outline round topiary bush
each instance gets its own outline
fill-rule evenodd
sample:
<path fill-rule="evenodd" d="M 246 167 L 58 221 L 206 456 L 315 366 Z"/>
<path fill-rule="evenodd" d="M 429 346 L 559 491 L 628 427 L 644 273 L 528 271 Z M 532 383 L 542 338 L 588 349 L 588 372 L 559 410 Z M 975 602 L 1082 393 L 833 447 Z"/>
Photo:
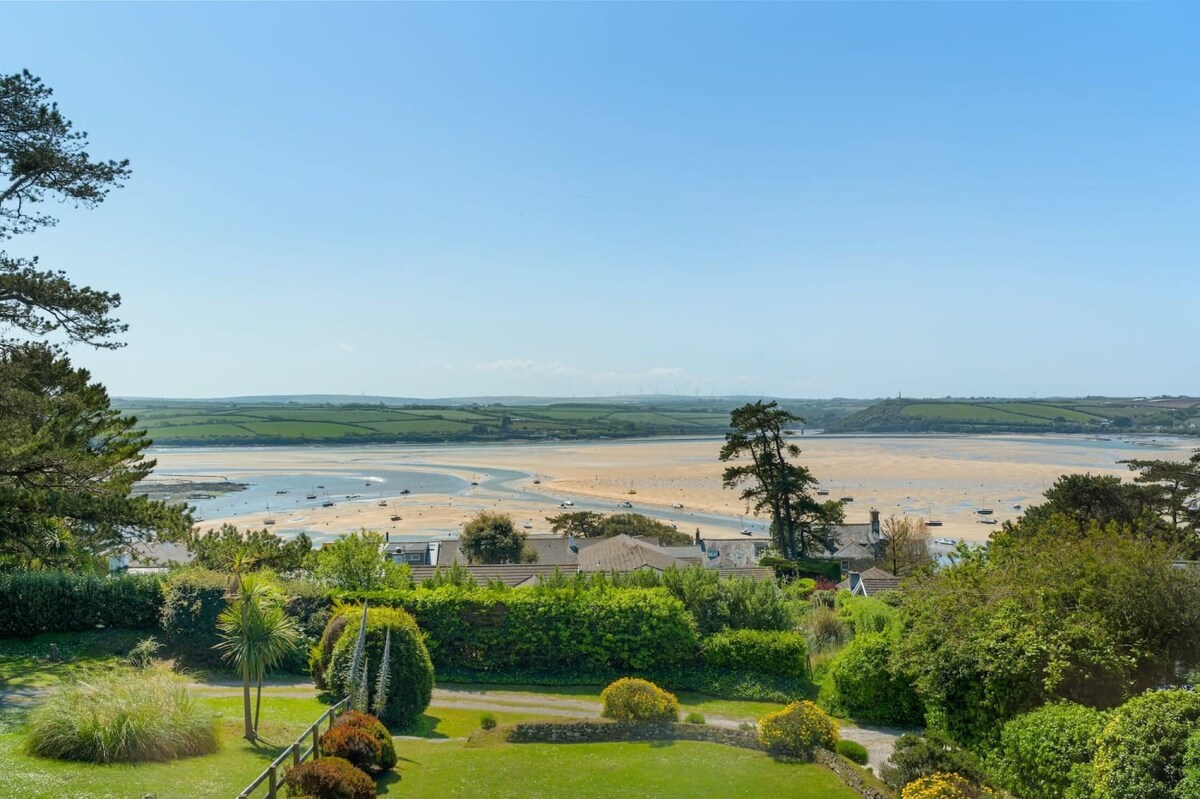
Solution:
<path fill-rule="evenodd" d="M 432 696 L 433 667 L 421 633 L 412 617 L 404 610 L 392 608 L 370 608 L 368 612 L 365 648 L 369 677 L 368 708 L 376 708 L 376 692 L 386 635 L 390 629 L 391 639 L 386 703 L 379 717 L 389 728 L 402 730 L 412 726 L 428 706 Z M 348 688 L 348 674 L 358 635 L 361 609 L 347 608 L 330 620 L 330 625 L 341 624 L 338 619 L 345 615 L 352 617 L 344 626 L 332 649 L 325 677 L 329 690 L 340 696 L 346 695 Z"/>
<path fill-rule="evenodd" d="M 183 678 L 161 671 L 122 671 L 68 685 L 53 693 L 34 713 L 26 745 L 29 753 L 37 756 L 97 763 L 160 761 L 215 752 L 219 745 L 219 722 L 215 715 L 196 702 Z"/>
<path fill-rule="evenodd" d="M 289 770 L 284 779 L 289 796 L 313 799 L 373 799 L 376 795 L 376 785 L 372 779 L 345 759 L 334 757 L 323 757 L 316 760 L 311 760 Z"/>
<path fill-rule="evenodd" d="M 782 710 L 767 715 L 760 719 L 758 724 L 760 741 L 769 751 L 779 754 L 794 756 L 809 756 L 817 748 L 834 749 L 838 739 L 837 727 L 831 718 L 813 702 L 806 700 L 790 704 Z"/>
<path fill-rule="evenodd" d="M 936 773 L 932 775 L 919 778 L 905 786 L 901 793 L 901 799 L 992 799 L 999 796 L 990 789 L 978 785 L 957 774 Z"/>
<path fill-rule="evenodd" d="M 622 721 L 668 721 L 673 722 L 678 719 L 679 707 L 678 699 L 672 694 L 660 688 L 653 683 L 640 678 L 622 678 L 612 683 L 601 692 L 602 716 Z"/>
<path fill-rule="evenodd" d="M 397 757 L 392 735 L 385 725 L 375 716 L 358 711 L 352 710 L 345 713 L 337 719 L 336 724 L 360 728 L 374 736 L 380 746 L 380 752 L 375 764 L 382 770 L 390 770 L 396 765 Z"/>
<path fill-rule="evenodd" d="M 1068 702 L 1062 702 L 1044 706 L 1011 719 L 1004 725 L 998 746 L 989 758 L 988 765 L 995 782 L 1024 799 L 1062 799 L 1073 782 L 1073 770 L 1090 764 L 1095 753 L 1097 737 L 1105 723 L 1105 715 L 1095 709 Z"/>
<path fill-rule="evenodd" d="M 843 739 L 837 741 L 835 748 L 836 753 L 860 765 L 866 765 L 869 759 L 869 754 L 866 748 L 857 742 Z"/>
<path fill-rule="evenodd" d="M 359 769 L 369 774 L 379 760 L 381 752 L 381 745 L 372 733 L 360 727 L 345 725 L 335 725 L 320 736 L 320 745 L 322 753 L 331 757 L 343 758 Z"/>
<path fill-rule="evenodd" d="M 1098 736 L 1093 773 L 1095 793 L 1097 797 L 1136 797 L 1140 799 L 1170 799 L 1175 796 L 1175 788 L 1184 776 L 1184 755 L 1189 737 L 1200 725 L 1200 694 L 1190 690 L 1147 691 L 1114 710 Z"/>

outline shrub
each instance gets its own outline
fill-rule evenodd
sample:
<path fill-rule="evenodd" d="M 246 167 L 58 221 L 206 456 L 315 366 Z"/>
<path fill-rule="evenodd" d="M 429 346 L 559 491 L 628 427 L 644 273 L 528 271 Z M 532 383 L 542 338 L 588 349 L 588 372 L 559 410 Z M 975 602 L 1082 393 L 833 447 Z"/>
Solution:
<path fill-rule="evenodd" d="M 320 737 L 320 745 L 322 753 L 332 757 L 343 758 L 362 771 L 369 773 L 381 757 L 381 745 L 374 735 L 362 727 L 345 724 L 335 724 Z"/>
<path fill-rule="evenodd" d="M 199 570 L 185 570 L 171 575 L 163 585 L 163 599 L 160 617 L 160 624 L 166 643 L 177 656 L 190 666 L 220 668 L 224 666 L 219 652 L 214 648 L 220 641 L 217 629 L 217 618 L 226 606 L 230 575 Z"/>
<path fill-rule="evenodd" d="M 382 770 L 390 770 L 396 765 L 397 757 L 392 735 L 385 725 L 375 716 L 355 710 L 351 710 L 339 716 L 335 724 L 359 728 L 373 735 L 380 746 L 380 752 L 375 764 Z"/>
<path fill-rule="evenodd" d="M 95 679 L 69 684 L 54 693 L 34 712 L 26 745 L 31 754 L 43 757 L 98 763 L 159 761 L 214 752 L 218 747 L 219 728 L 217 718 L 196 702 L 183 679 L 162 671 L 139 672 L 122 670 Z"/>
<path fill-rule="evenodd" d="M 689 712 L 685 718 L 685 723 L 696 725 L 706 725 L 706 718 L 701 714 L 697 712 Z"/>
<path fill-rule="evenodd" d="M 760 741 L 771 751 L 780 754 L 795 756 L 808 756 L 817 748 L 833 749 L 838 739 L 838 731 L 832 719 L 813 702 L 805 700 L 793 703 L 781 710 L 764 716 L 758 723 Z"/>
<path fill-rule="evenodd" d="M 438 670 L 468 670 L 503 673 L 521 669 L 548 674 L 573 673 L 626 673 L 670 669 L 694 663 L 697 649 L 696 626 L 680 601 L 661 589 L 495 591 L 449 587 L 352 595 L 367 600 L 373 608 L 385 605 L 407 609 L 425 633 L 431 657 Z"/>
<path fill-rule="evenodd" d="M 128 657 L 129 665 L 138 669 L 146 669 L 152 665 L 155 656 L 162 647 L 153 635 L 139 641 L 130 651 Z"/>
<path fill-rule="evenodd" d="M 906 733 L 897 740 L 890 759 L 880 768 L 880 775 L 884 782 L 895 790 L 899 790 L 915 780 L 941 773 L 957 774 L 971 781 L 979 783 L 986 782 L 986 775 L 982 764 L 976 755 L 960 747 L 939 733 L 931 730 L 924 737 L 913 733 Z"/>
<path fill-rule="evenodd" d="M 840 593 L 838 597 L 841 610 L 856 636 L 862 636 L 886 632 L 896 623 L 898 616 L 896 609 L 875 598 L 862 596 L 844 596 Z"/>
<path fill-rule="evenodd" d="M 58 572 L 0 572 L 0 637 L 28 637 L 41 632 L 65 632 L 91 630 L 100 627 L 111 628 L 152 629 L 157 625 L 162 599 L 159 578 L 152 576 L 99 577 L 95 575 Z"/>
<path fill-rule="evenodd" d="M 808 600 L 816 589 L 816 581 L 811 578 L 798 578 L 787 584 L 784 590 L 787 597 L 793 600 Z"/>
<path fill-rule="evenodd" d="M 1185 747 L 1183 759 L 1183 778 L 1176 787 L 1176 794 L 1179 799 L 1194 799 L 1200 796 L 1200 728 L 1189 736 Z"/>
<path fill-rule="evenodd" d="M 622 721 L 677 721 L 679 708 L 678 699 L 672 694 L 645 680 L 637 678 L 621 678 L 608 686 L 601 692 L 602 716 Z"/>
<path fill-rule="evenodd" d="M 717 667 L 737 671 L 754 671 L 782 677 L 807 678 L 807 646 L 804 638 L 801 634 L 793 632 L 746 630 L 731 630 L 711 636 L 703 643 L 703 658 L 706 664 Z"/>
<path fill-rule="evenodd" d="M 923 706 L 909 678 L 894 672 L 891 666 L 892 639 L 886 635 L 875 633 L 858 636 L 836 656 L 829 668 L 829 683 L 835 693 L 830 700 L 840 711 L 853 718 L 875 723 L 909 726 L 921 725 L 924 720 Z"/>
<path fill-rule="evenodd" d="M 497 720 L 494 714 L 490 713 L 482 713 L 480 719 L 480 725 L 482 729 L 487 730 L 494 729 L 497 725 Z"/>
<path fill-rule="evenodd" d="M 318 799 L 374 799 L 376 792 L 375 782 L 347 760 L 335 757 L 325 757 L 306 762 L 288 771 L 284 780 L 290 796 Z"/>
<path fill-rule="evenodd" d="M 325 672 L 332 657 L 333 648 L 352 619 L 353 613 L 342 612 L 346 608 L 339 606 L 336 612 L 331 616 L 318 641 L 310 650 L 309 661 L 310 672 L 317 687 L 322 690 L 326 690 L 328 686 L 325 679 Z"/>
<path fill-rule="evenodd" d="M 1170 799 L 1177 785 L 1184 777 L 1184 755 L 1190 735 L 1195 731 L 1200 720 L 1200 695 L 1190 690 L 1147 691 L 1114 710 L 1098 736 L 1093 771 L 1095 792 L 1098 797 L 1136 797 L 1140 799 Z"/>
<path fill-rule="evenodd" d="M 368 706 L 372 708 L 383 651 L 387 630 L 391 631 L 388 701 L 380 719 L 393 729 L 405 729 L 414 724 L 428 706 L 432 696 L 433 667 L 421 633 L 411 616 L 403 610 L 392 608 L 369 608 L 367 620 L 365 654 L 369 667 Z M 330 690 L 340 696 L 347 693 L 348 672 L 357 639 L 361 609 L 351 607 L 342 610 L 338 616 L 351 616 L 352 622 L 344 625 L 333 647 L 325 673 L 325 680 Z M 329 624 L 335 625 L 337 616 Z"/>
<path fill-rule="evenodd" d="M 1049 705 L 1021 715 L 1007 722 L 1001 732 L 999 745 L 989 760 L 989 767 L 997 783 L 1025 799 L 1063 799 L 1072 784 L 1071 770 L 1076 766 L 1091 764 L 1096 748 L 1096 739 L 1104 723 L 1105 715 L 1094 709 L 1071 703 L 1064 702 Z"/>
<path fill-rule="evenodd" d="M 991 790 L 980 786 L 957 774 L 937 773 L 927 776 L 921 777 L 907 785 L 901 793 L 901 799 L 990 799 L 998 795 Z"/>
<path fill-rule="evenodd" d="M 843 739 L 837 741 L 835 748 L 836 753 L 860 765 L 866 765 L 869 759 L 869 755 L 867 749 L 857 742 Z"/>
<path fill-rule="evenodd" d="M 833 608 L 823 604 L 815 604 L 809 616 L 808 622 L 810 641 L 814 651 L 821 651 L 839 645 L 849 637 L 849 631 L 846 625 Z"/>

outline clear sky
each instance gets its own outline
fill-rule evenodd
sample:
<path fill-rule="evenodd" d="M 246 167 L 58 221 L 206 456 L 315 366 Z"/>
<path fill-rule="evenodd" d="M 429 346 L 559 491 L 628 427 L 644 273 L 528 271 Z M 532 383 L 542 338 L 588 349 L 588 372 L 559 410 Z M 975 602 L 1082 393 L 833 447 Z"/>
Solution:
<path fill-rule="evenodd" d="M 93 155 L 131 158 L 134 178 L 96 211 L 65 210 L 59 227 L 14 240 L 7 248 L 123 296 L 128 346 L 119 352 L 75 352 L 116 395 L 201 397 L 272 393 L 359 393 L 429 397 L 490 394 L 589 395 L 638 392 L 763 393 L 796 397 L 1200 393 L 1200 4 L 420 4 L 128 5 L 0 5 L 0 72 L 28 68 L 52 86 L 65 113 L 91 134 Z"/>

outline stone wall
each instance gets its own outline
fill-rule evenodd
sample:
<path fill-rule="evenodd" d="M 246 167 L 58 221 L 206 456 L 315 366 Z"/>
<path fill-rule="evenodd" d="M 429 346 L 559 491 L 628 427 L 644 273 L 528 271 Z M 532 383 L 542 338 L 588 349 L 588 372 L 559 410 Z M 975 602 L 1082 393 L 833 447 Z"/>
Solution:
<path fill-rule="evenodd" d="M 828 768 L 836 774 L 842 782 L 866 799 L 893 799 L 892 794 L 868 784 L 863 771 L 854 764 L 832 752 L 823 749 L 817 751 L 814 756 L 815 762 Z"/>
<path fill-rule="evenodd" d="M 618 722 L 597 719 L 559 722 L 524 722 L 511 725 L 507 728 L 506 739 L 514 743 L 583 743 L 662 740 L 687 740 L 709 742 L 757 750 L 764 749 L 754 731 L 702 725 L 664 722 Z"/>

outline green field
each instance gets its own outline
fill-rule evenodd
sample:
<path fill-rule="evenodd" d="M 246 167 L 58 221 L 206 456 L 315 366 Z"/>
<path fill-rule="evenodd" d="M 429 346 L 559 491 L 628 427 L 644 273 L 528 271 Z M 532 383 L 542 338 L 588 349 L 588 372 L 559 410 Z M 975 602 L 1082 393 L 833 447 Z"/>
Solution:
<path fill-rule="evenodd" d="M 428 405 L 264 403 L 133 401 L 120 404 L 121 409 L 136 416 L 156 443 L 171 445 L 357 443 L 528 440 L 557 440 L 672 435 L 722 435 L 727 431 L 729 411 L 739 403 L 731 400 L 677 400 L 655 402 L 565 403 L 538 405 L 485 404 L 441 407 Z M 784 401 L 784 406 L 809 419 L 830 419 L 867 407 L 867 402 L 839 401 Z"/>
<path fill-rule="evenodd" d="M 1089 397 L 1082 399 L 1028 400 L 887 400 L 838 420 L 826 428 L 828 432 L 846 433 L 929 432 L 994 432 L 1141 433 L 1147 432 L 1192 435 L 1200 434 L 1200 400 L 1191 398 L 1127 399 Z"/>

